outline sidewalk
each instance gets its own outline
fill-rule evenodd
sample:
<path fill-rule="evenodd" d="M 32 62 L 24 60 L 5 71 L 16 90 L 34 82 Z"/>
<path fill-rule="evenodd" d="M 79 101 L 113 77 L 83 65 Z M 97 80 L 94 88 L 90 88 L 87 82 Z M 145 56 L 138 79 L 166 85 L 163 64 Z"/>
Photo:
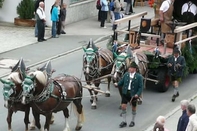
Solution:
<path fill-rule="evenodd" d="M 30 27 L 23 27 L 15 26 L 14 24 L 6 23 L 1 23 L 0 21 L 0 44 L 1 42 L 0 54 L 7 51 L 22 47 L 23 46 L 24 46 L 32 44 L 37 43 L 37 39 L 34 36 L 34 28 Z M 95 35 L 105 37 L 110 35 L 113 34 L 112 28 L 112 24 L 110 23 L 106 23 L 107 29 L 100 28 L 100 22 L 97 21 L 97 16 L 85 20 L 67 25 L 66 26 L 66 35 L 62 35 L 59 37 L 62 37 L 70 35 Z M 143 7 L 138 6 L 135 8 L 134 9 L 136 13 L 142 12 L 147 10 L 148 14 L 145 18 L 152 18 L 154 15 L 153 9 L 147 6 Z M 49 27 L 47 27 L 45 33 L 45 38 L 47 38 L 47 39 L 51 37 L 51 28 Z M 124 23 L 118 26 L 119 30 L 121 28 L 125 28 L 127 25 L 127 23 Z M 140 19 L 136 19 L 132 21 L 132 24 L 139 24 Z"/>

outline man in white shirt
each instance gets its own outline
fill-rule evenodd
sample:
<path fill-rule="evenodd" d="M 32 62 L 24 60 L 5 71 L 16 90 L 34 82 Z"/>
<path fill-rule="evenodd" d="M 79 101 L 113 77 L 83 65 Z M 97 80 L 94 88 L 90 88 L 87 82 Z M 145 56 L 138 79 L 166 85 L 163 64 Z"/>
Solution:
<path fill-rule="evenodd" d="M 189 24 L 194 22 L 195 20 L 195 16 L 197 13 L 197 6 L 193 3 L 190 1 L 186 3 L 182 6 L 182 8 L 181 12 L 183 21 L 187 22 Z"/>
<path fill-rule="evenodd" d="M 187 108 L 187 114 L 189 117 L 189 121 L 187 126 L 186 131 L 197 131 L 197 115 L 195 114 L 196 110 L 195 105 L 193 104 L 189 104 Z"/>
<path fill-rule="evenodd" d="M 41 1 L 39 4 L 39 6 L 36 11 L 36 17 L 37 15 L 36 19 L 37 21 L 38 35 L 38 42 L 46 41 L 46 39 L 44 39 L 45 29 L 46 16 L 44 10 L 44 2 Z"/>

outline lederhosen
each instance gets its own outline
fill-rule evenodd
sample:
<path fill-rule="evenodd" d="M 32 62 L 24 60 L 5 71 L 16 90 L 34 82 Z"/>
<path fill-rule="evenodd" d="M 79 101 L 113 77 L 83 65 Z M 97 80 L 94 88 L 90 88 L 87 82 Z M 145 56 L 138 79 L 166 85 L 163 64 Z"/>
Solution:
<path fill-rule="evenodd" d="M 164 13 L 164 22 L 161 23 L 161 32 L 164 33 L 171 33 L 171 28 L 165 23 L 168 22 L 172 20 L 173 11 L 174 7 L 173 6 L 173 2 L 170 3 L 167 1 L 169 5 L 169 9 L 165 12 Z"/>
<path fill-rule="evenodd" d="M 136 107 L 137 105 L 137 99 L 133 97 L 132 100 L 131 102 L 131 100 L 130 89 L 129 91 L 128 89 L 127 94 L 122 94 L 122 102 L 120 103 L 125 104 L 130 103 L 130 100 L 132 105 L 132 106 Z"/>

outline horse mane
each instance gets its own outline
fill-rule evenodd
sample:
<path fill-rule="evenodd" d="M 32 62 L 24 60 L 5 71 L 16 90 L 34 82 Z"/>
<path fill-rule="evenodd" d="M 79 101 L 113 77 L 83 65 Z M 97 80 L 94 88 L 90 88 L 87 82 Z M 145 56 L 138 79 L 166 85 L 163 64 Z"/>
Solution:
<path fill-rule="evenodd" d="M 133 56 L 135 60 L 135 62 L 138 66 L 139 65 L 139 61 L 137 56 L 137 52 L 135 52 L 134 51 Z"/>
<path fill-rule="evenodd" d="M 21 80 L 19 72 L 12 72 L 8 77 L 8 79 L 11 79 L 14 83 L 19 84 L 23 83 L 22 82 L 22 80 Z"/>
<path fill-rule="evenodd" d="M 47 83 L 47 76 L 44 72 L 40 71 L 34 71 L 36 72 L 32 72 L 29 74 L 33 74 L 39 82 L 45 86 Z"/>

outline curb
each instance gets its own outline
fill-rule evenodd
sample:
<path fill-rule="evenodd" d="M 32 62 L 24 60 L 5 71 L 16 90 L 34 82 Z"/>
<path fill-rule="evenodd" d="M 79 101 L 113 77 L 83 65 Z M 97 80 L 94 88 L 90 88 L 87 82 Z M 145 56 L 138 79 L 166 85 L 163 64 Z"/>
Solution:
<path fill-rule="evenodd" d="M 178 106 L 164 116 L 166 119 L 167 120 L 176 113 L 181 110 L 180 106 Z M 151 124 L 150 126 L 143 131 L 152 131 L 155 123 Z M 188 99 L 189 101 L 190 102 L 197 98 L 197 93 Z"/>

